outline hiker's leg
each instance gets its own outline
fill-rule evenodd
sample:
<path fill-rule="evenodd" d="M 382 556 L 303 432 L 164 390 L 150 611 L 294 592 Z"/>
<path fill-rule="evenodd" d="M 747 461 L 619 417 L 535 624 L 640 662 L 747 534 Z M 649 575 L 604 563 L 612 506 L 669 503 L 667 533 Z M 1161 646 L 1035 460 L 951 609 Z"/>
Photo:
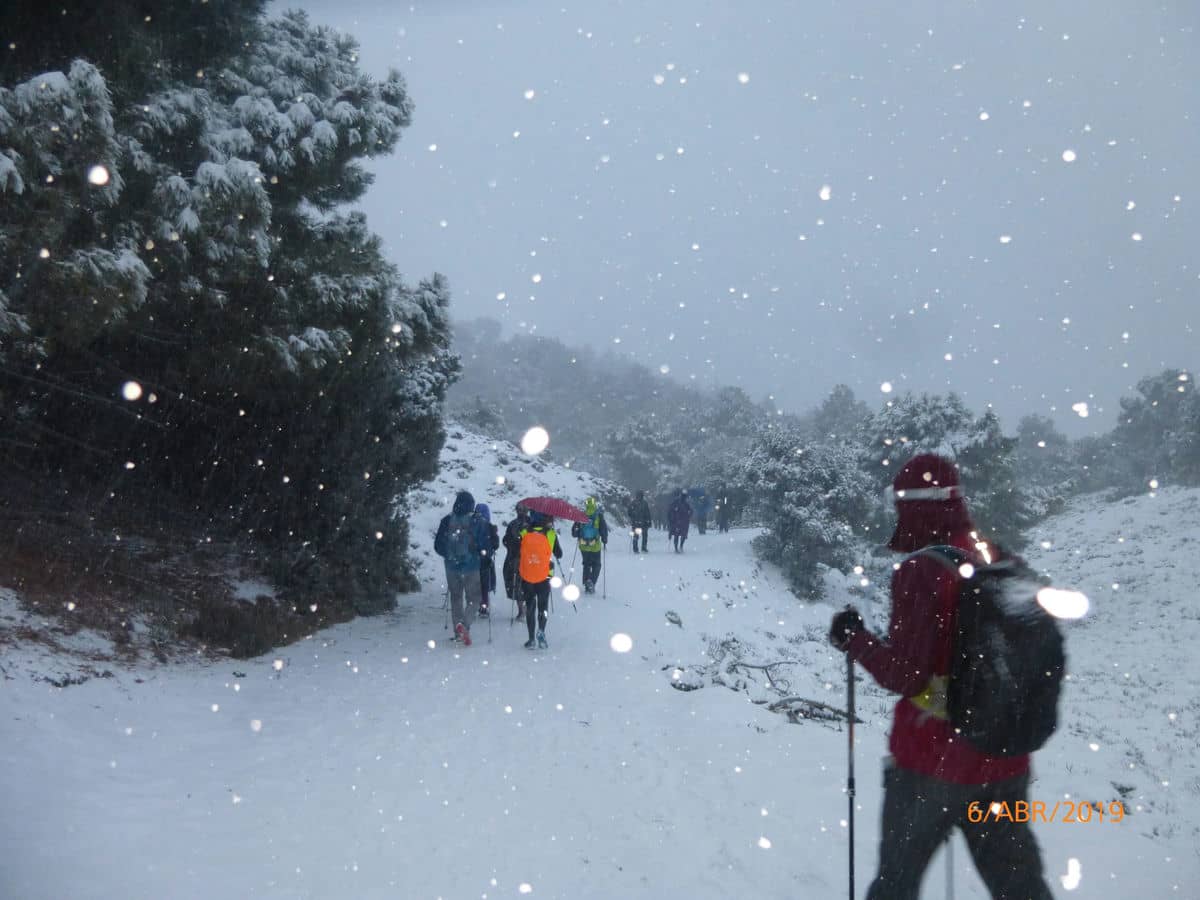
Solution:
<path fill-rule="evenodd" d="M 550 584 L 548 580 L 542 582 L 537 585 L 537 605 L 538 624 L 539 630 L 544 632 L 548 619 L 548 612 L 550 593 Z"/>
<path fill-rule="evenodd" d="M 464 574 L 464 586 L 465 604 L 463 624 L 469 631 L 474 620 L 481 600 L 481 583 L 473 571 Z"/>
<path fill-rule="evenodd" d="M 447 570 L 447 582 L 450 595 L 452 625 L 465 624 L 464 597 L 464 588 L 468 579 L 473 580 L 471 572 L 466 573 Z"/>
<path fill-rule="evenodd" d="M 957 813 L 952 796 L 954 785 L 889 765 L 883 778 L 885 787 L 878 872 L 867 893 L 867 900 L 917 900 L 922 878 L 933 854 L 952 827 Z"/>
<path fill-rule="evenodd" d="M 585 585 L 594 586 L 597 582 L 599 576 L 600 564 L 600 552 L 586 551 L 582 553 L 583 579 Z"/>
<path fill-rule="evenodd" d="M 989 814 L 979 823 L 970 823 L 963 810 L 958 823 L 964 834 L 974 863 L 994 899 L 999 900 L 1051 900 L 1052 895 L 1044 879 L 1042 862 L 1038 845 L 1030 827 L 1027 812 L 1028 774 L 985 786 L 975 797 L 981 808 L 994 809 L 1004 816 L 999 818 Z M 1018 800 L 1026 805 L 1017 807 Z"/>
<path fill-rule="evenodd" d="M 528 636 L 531 641 L 534 637 L 536 628 L 536 586 L 521 579 L 519 585 L 520 595 L 525 607 Z"/>

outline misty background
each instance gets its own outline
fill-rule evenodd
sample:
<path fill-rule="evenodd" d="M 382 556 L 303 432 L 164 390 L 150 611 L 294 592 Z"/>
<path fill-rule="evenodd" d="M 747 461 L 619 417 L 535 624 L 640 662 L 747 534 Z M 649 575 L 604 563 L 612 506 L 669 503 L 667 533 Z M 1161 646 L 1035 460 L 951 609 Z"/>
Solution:
<path fill-rule="evenodd" d="M 1065 2 L 958 6 L 927 2 L 850 8 L 838 3 L 600 2 L 444 2 L 396 6 L 363 0 L 309 0 L 298 7 L 361 41 L 362 68 L 377 76 L 399 68 L 415 103 L 413 122 L 394 154 L 372 161 L 376 182 L 361 203 L 390 256 L 407 273 L 443 272 L 449 279 L 456 320 L 493 316 L 511 333 L 532 333 L 628 355 L 664 376 L 704 386 L 735 385 L 790 412 L 813 407 L 840 381 L 875 407 L 884 381 L 900 391 L 958 391 L 973 408 L 994 407 L 1010 429 L 1025 412 L 1048 415 L 1069 435 L 1094 433 L 1113 425 L 1118 400 L 1144 374 L 1193 362 L 1198 272 L 1193 262 L 1200 70 L 1194 6 L 1135 7 Z"/>

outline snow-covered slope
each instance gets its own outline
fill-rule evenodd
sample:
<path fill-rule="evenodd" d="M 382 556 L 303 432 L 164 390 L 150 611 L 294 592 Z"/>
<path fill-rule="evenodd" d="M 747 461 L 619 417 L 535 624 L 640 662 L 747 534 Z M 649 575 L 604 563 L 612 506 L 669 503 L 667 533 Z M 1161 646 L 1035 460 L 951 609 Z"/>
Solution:
<path fill-rule="evenodd" d="M 841 725 L 813 718 L 844 702 L 844 662 L 824 644 L 831 604 L 800 605 L 776 573 L 752 559 L 749 531 L 691 536 L 684 555 L 668 553 L 663 532 L 652 533 L 650 555 L 634 555 L 617 528 L 608 549 L 606 591 L 572 606 L 558 599 L 548 630 L 550 651 L 525 651 L 523 630 L 502 614 L 477 624 L 471 649 L 446 645 L 439 565 L 422 556 L 426 587 L 389 616 L 347 623 L 261 659 L 132 670 L 63 689 L 22 677 L 3 681 L 0 792 L 7 804 L 0 835 L 0 895 L 17 897 L 594 898 L 824 898 L 845 896 L 847 744 Z M 1199 638 L 1194 587 L 1200 564 L 1193 556 L 1200 492 L 1179 491 L 1111 505 L 1086 497 L 1041 529 L 1035 564 L 1093 594 L 1095 613 L 1069 631 L 1072 678 L 1064 700 L 1062 728 L 1038 759 L 1032 800 L 1126 801 L 1124 821 L 1036 826 L 1057 896 L 1193 897 L 1199 883 L 1196 665 L 1189 652 Z M 413 541 L 426 554 L 434 526 L 461 485 L 505 514 L 520 495 L 554 492 L 578 501 L 595 486 L 582 474 L 525 459 L 463 432 L 448 442 L 443 476 L 412 501 Z M 880 798 L 879 762 L 885 751 L 891 699 L 865 681 L 859 691 L 857 847 L 859 896 L 874 868 Z M 956 897 L 985 897 L 960 841 L 954 852 Z M 925 883 L 927 897 L 943 896 L 940 858 Z M 1079 881 L 1069 892 L 1059 879 L 1078 867 Z"/>

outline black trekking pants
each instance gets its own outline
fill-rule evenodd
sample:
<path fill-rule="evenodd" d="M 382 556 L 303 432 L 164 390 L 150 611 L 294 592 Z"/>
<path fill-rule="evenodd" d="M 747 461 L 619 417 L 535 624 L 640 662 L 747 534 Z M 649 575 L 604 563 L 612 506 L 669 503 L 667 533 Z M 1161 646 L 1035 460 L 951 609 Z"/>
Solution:
<path fill-rule="evenodd" d="M 526 607 L 526 621 L 529 638 L 533 639 L 535 635 L 535 612 L 537 629 L 544 632 L 548 619 L 548 611 L 551 587 L 549 579 L 535 584 L 520 579 L 520 596 Z"/>
<path fill-rule="evenodd" d="M 519 566 L 519 559 L 517 554 L 513 553 L 509 553 L 506 557 L 502 567 L 502 571 L 506 595 L 508 599 L 512 600 L 517 593 L 520 585 L 520 580 L 518 572 Z"/>
<path fill-rule="evenodd" d="M 868 890 L 867 900 L 918 900 L 920 885 L 932 855 L 956 826 L 963 832 L 974 864 L 994 900 L 1053 900 L 1044 879 L 1040 851 L 1028 823 L 990 816 L 975 824 L 967 819 L 971 803 L 978 803 L 977 811 L 998 802 L 1011 811 L 1018 800 L 1027 801 L 1029 775 L 981 785 L 960 785 L 889 765 L 884 772 L 884 800 L 878 874 Z"/>
<path fill-rule="evenodd" d="M 594 588 L 599 579 L 602 563 L 602 551 L 598 550 L 596 551 L 581 551 L 582 567 L 582 580 L 585 586 Z"/>
<path fill-rule="evenodd" d="M 639 537 L 641 544 L 641 552 L 647 552 L 648 531 L 651 529 L 648 523 L 644 525 L 635 525 L 632 537 L 633 550 L 635 553 L 639 552 Z"/>

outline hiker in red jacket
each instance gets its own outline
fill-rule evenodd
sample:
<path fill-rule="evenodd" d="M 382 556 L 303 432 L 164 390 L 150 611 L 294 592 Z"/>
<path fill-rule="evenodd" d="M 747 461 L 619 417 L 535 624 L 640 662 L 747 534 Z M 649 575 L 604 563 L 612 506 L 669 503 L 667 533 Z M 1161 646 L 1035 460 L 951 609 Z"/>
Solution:
<path fill-rule="evenodd" d="M 995 757 L 979 752 L 955 734 L 945 712 L 945 692 L 951 660 L 957 598 L 957 577 L 942 564 L 928 556 L 910 555 L 895 567 L 891 584 L 891 619 L 886 639 L 872 634 L 852 607 L 835 614 L 829 640 L 867 670 L 883 688 L 902 695 L 895 708 L 884 778 L 885 791 L 878 873 L 867 894 L 868 900 L 916 900 L 924 872 L 935 850 L 955 826 L 962 829 L 975 865 L 993 897 L 1011 900 L 1048 900 L 1052 896 L 1043 878 L 1040 851 L 1027 822 L 989 816 L 974 824 L 968 820 L 968 808 L 987 809 L 993 803 L 1006 804 L 1009 810 L 1028 798 L 1029 756 Z M 932 545 L 952 545 L 981 558 L 988 548 L 981 544 L 966 507 L 955 464 L 935 454 L 921 454 L 906 463 L 892 484 L 899 521 L 888 547 L 907 555 Z"/>

